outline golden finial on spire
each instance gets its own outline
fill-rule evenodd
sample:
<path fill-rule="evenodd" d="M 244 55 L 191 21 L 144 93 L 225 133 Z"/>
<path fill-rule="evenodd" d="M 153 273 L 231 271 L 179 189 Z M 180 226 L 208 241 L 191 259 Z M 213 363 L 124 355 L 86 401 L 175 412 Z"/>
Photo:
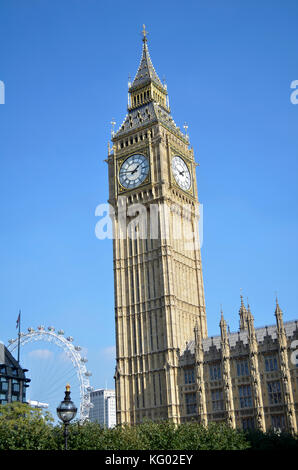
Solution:
<path fill-rule="evenodd" d="M 68 383 L 66 386 L 66 391 L 69 392 L 70 390 L 70 386 Z"/>
<path fill-rule="evenodd" d="M 146 31 L 145 23 L 144 25 L 143 23 L 143 28 L 142 32 L 143 36 L 143 42 L 146 43 L 147 41 L 147 37 L 148 31 Z"/>

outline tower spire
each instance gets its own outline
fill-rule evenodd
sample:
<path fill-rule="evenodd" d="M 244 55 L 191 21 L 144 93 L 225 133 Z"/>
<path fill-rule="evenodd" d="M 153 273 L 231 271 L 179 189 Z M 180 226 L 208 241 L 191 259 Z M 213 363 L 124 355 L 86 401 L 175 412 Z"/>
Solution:
<path fill-rule="evenodd" d="M 241 301 L 240 310 L 239 309 L 240 323 L 240 331 L 242 331 L 246 329 L 247 327 L 247 317 L 248 313 L 244 304 L 242 293 L 241 293 L 240 297 Z"/>
<path fill-rule="evenodd" d="M 151 60 L 147 43 L 148 41 L 147 37 L 148 31 L 147 33 L 146 29 L 144 24 L 142 32 L 143 36 L 142 42 L 143 40 L 143 46 L 142 55 L 139 67 L 130 89 L 131 92 L 136 88 L 138 89 L 142 87 L 151 82 L 152 82 L 162 90 L 165 90 L 155 70 Z"/>
<path fill-rule="evenodd" d="M 147 36 L 148 32 L 146 30 L 145 24 L 143 24 L 142 35 L 143 33 L 143 42 L 146 43 L 147 41 Z"/>
<path fill-rule="evenodd" d="M 275 313 L 280 312 L 281 312 L 280 306 L 279 305 L 278 298 L 276 295 L 276 306 Z"/>
<path fill-rule="evenodd" d="M 231 378 L 230 355 L 230 347 L 227 330 L 227 324 L 224 318 L 222 306 L 221 307 L 221 318 L 220 322 L 221 338 L 221 354 L 222 372 L 223 370 L 222 377 L 224 387 L 225 403 L 227 418 L 229 424 L 234 428 L 236 427 L 235 416 L 233 401 L 232 382 Z"/>
<path fill-rule="evenodd" d="M 292 385 L 291 374 L 289 366 L 288 349 L 288 341 L 286 333 L 284 326 L 283 317 L 283 313 L 279 305 L 277 295 L 276 298 L 276 307 L 275 311 L 277 330 L 277 337 L 279 353 L 279 358 L 281 374 L 281 379 L 283 383 L 285 405 L 287 412 L 289 428 L 292 433 L 297 433 L 297 423 L 295 413 L 295 409 L 293 389 Z"/>
<path fill-rule="evenodd" d="M 279 305 L 277 295 L 276 298 L 276 303 L 275 314 L 277 326 L 279 330 L 282 330 L 284 326 L 283 323 L 283 313 Z"/>
<path fill-rule="evenodd" d="M 228 342 L 228 337 L 227 324 L 224 318 L 222 306 L 221 307 L 221 317 L 219 325 L 220 326 L 221 336 L 222 341 L 226 342 L 227 340 Z"/>

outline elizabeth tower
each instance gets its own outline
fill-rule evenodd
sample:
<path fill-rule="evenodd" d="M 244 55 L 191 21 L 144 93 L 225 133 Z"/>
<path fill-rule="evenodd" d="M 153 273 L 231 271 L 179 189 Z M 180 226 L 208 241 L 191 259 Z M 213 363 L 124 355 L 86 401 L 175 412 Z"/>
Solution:
<path fill-rule="evenodd" d="M 178 423 L 180 418 L 179 379 L 178 359 L 180 351 L 194 335 L 194 328 L 198 328 L 203 338 L 207 336 L 207 329 L 198 224 L 199 205 L 197 196 L 195 163 L 193 151 L 190 147 L 187 134 L 180 131 L 171 116 L 167 88 L 160 80 L 154 68 L 149 55 L 146 32 L 144 28 L 142 57 L 135 78 L 129 85 L 127 114 L 120 128 L 112 137 L 113 146 L 109 150 L 108 160 L 109 174 L 109 202 L 113 209 L 114 232 L 113 249 L 116 335 L 116 368 L 115 375 L 117 423 L 137 424 L 145 418 L 157 420 L 165 418 Z"/>

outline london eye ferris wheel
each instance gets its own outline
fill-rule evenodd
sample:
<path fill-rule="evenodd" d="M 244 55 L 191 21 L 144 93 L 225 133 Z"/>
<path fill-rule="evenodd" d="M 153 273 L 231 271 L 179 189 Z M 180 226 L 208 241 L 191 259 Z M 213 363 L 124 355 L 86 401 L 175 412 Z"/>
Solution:
<path fill-rule="evenodd" d="M 22 347 L 22 363 L 25 364 L 29 372 L 27 375 L 31 380 L 27 395 L 27 401 L 31 402 L 44 404 L 55 419 L 55 415 L 56 407 L 61 399 L 66 383 L 71 384 L 72 394 L 72 398 L 76 403 L 79 410 L 79 418 L 81 422 L 89 419 L 89 412 L 92 405 L 90 399 L 90 393 L 92 389 L 89 379 L 92 374 L 86 367 L 87 360 L 86 356 L 82 355 L 83 348 L 73 344 L 74 339 L 71 336 L 65 337 L 63 330 L 57 330 L 51 326 L 47 328 L 41 325 L 36 328 L 28 328 L 27 333 L 21 332 L 17 338 L 9 340 L 8 350 L 13 354 L 19 346 Z M 37 342 L 43 345 L 37 347 Z"/>

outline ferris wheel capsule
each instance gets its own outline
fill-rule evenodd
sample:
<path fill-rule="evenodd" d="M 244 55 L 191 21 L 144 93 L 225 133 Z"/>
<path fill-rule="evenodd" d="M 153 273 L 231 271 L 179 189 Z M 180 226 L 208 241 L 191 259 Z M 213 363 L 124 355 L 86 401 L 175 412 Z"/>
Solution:
<path fill-rule="evenodd" d="M 40 331 L 44 331 L 44 329 L 45 329 L 43 325 L 39 325 L 41 326 L 38 326 L 38 330 Z"/>
<path fill-rule="evenodd" d="M 64 330 L 60 330 L 62 329 L 58 330 L 58 335 L 64 335 Z"/>
<path fill-rule="evenodd" d="M 81 351 L 82 348 L 79 346 L 75 346 L 75 350 L 77 351 Z"/>
<path fill-rule="evenodd" d="M 55 331 L 55 328 L 51 326 L 49 326 L 48 329 L 48 331 Z"/>
<path fill-rule="evenodd" d="M 90 371 L 86 371 L 84 375 L 87 377 L 93 376 L 92 375 L 92 373 Z"/>
<path fill-rule="evenodd" d="M 30 328 L 29 326 L 28 331 L 30 333 L 34 332 L 34 330 L 31 326 Z"/>
<path fill-rule="evenodd" d="M 85 357 L 82 357 L 81 360 L 82 363 L 87 363 L 88 361 L 89 360 Z"/>
<path fill-rule="evenodd" d="M 70 336 L 66 338 L 69 342 L 72 342 L 73 341 L 73 337 Z"/>
<path fill-rule="evenodd" d="M 8 342 L 10 344 L 11 344 L 15 341 L 13 339 L 9 339 Z"/>

